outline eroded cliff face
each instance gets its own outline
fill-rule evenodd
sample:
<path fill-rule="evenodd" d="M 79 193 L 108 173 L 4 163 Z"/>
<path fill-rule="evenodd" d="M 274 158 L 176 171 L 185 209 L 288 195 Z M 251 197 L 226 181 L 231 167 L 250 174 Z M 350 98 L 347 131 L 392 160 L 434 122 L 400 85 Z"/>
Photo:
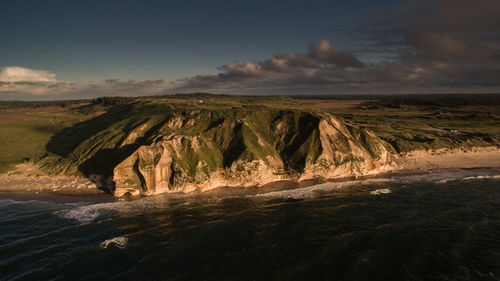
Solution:
<path fill-rule="evenodd" d="M 166 119 L 149 140 L 140 145 L 113 168 L 112 177 L 115 184 L 115 195 L 120 196 L 128 192 L 132 194 L 154 194 L 166 192 L 187 192 L 195 190 L 205 190 L 222 186 L 247 186 L 260 185 L 279 180 L 300 180 L 316 178 L 326 179 L 374 174 L 391 169 L 391 154 L 388 145 L 371 132 L 361 129 L 348 126 L 331 115 L 288 110 L 259 109 L 243 111 L 195 111 L 178 114 Z M 137 139 L 137 132 L 133 131 L 124 139 L 131 140 Z"/>
<path fill-rule="evenodd" d="M 391 168 L 391 146 L 369 131 L 349 125 L 330 114 L 293 110 L 272 109 L 264 107 L 192 110 L 178 110 L 164 103 L 141 102 L 120 107 L 113 107 L 107 113 L 73 127 L 65 129 L 49 142 L 50 152 L 38 161 L 38 165 L 47 172 L 54 175 L 60 174 L 86 176 L 101 188 L 120 196 L 128 192 L 132 194 L 154 194 L 164 192 L 188 192 L 194 190 L 205 190 L 221 186 L 247 186 L 260 185 L 279 180 L 302 180 L 314 178 L 330 179 L 379 173 Z"/>

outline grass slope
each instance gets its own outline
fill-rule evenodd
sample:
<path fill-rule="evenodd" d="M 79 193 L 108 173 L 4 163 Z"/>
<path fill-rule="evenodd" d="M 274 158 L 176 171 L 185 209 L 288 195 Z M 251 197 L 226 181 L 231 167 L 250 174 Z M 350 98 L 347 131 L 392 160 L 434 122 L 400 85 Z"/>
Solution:
<path fill-rule="evenodd" d="M 87 174 L 96 168 L 109 173 L 110 167 L 141 144 L 145 144 L 158 134 L 168 134 L 170 130 L 163 125 L 176 116 L 184 116 L 194 111 L 205 112 L 191 125 L 174 132 L 200 137 L 203 145 L 208 140 L 214 143 L 217 151 L 207 157 L 208 168 L 226 167 L 238 159 L 282 157 L 289 167 L 300 168 L 307 159 L 316 157 L 315 145 L 318 137 L 313 130 L 315 119 L 311 114 L 332 113 L 344 120 L 353 135 L 359 135 L 359 141 L 370 150 L 370 135 L 358 133 L 360 128 L 367 128 L 389 143 L 394 151 L 403 152 L 419 149 L 500 145 L 500 95 L 452 95 L 321 97 L 260 97 L 196 94 L 129 99 L 109 98 L 93 101 L 19 102 L 0 102 L 0 172 L 7 172 L 17 163 L 30 159 L 44 158 L 39 162 L 54 172 L 65 172 Z M 291 126 L 290 131 L 300 133 L 275 137 L 280 122 Z M 137 132 L 137 139 L 130 143 L 121 145 L 132 132 Z M 189 165 L 193 161 L 187 160 L 185 166 L 189 171 L 197 168 Z M 245 116 L 245 122 L 235 122 Z M 248 147 L 251 153 L 241 148 Z"/>

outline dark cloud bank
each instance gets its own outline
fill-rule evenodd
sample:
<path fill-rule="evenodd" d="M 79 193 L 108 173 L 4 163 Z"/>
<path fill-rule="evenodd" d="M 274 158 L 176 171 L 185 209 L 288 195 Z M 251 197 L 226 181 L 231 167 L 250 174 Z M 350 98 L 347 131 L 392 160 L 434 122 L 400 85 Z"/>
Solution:
<path fill-rule="evenodd" d="M 331 42 L 324 40 L 311 44 L 305 53 L 278 53 L 269 59 L 257 62 L 248 62 L 241 65 L 229 63 L 219 68 L 220 73 L 215 75 L 199 75 L 182 79 L 176 82 L 180 90 L 207 90 L 216 89 L 229 92 L 264 93 L 388 93 L 489 92 L 498 92 L 500 87 L 500 0 L 460 0 L 456 1 L 436 0 L 434 1 L 413 1 L 393 8 L 392 16 L 355 30 L 364 42 L 369 42 L 354 52 L 336 49 Z M 369 55 L 378 57 L 378 61 L 364 62 L 357 58 Z"/>

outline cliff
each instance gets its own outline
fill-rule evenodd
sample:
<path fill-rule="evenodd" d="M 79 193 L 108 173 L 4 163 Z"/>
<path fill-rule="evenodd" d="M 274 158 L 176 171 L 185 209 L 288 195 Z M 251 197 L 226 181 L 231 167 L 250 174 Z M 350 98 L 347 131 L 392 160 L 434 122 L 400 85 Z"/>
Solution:
<path fill-rule="evenodd" d="M 166 192 L 201 190 L 222 186 L 243 186 L 260 185 L 279 180 L 301 180 L 313 178 L 325 179 L 372 174 L 387 170 L 391 162 L 391 147 L 370 131 L 347 125 L 331 114 L 296 110 L 283 110 L 264 107 L 229 109 L 178 110 L 166 104 L 138 103 L 116 107 L 93 119 L 63 130 L 52 139 L 47 146 L 48 153 L 40 159 L 39 164 L 44 170 L 56 174 L 82 175 L 91 179 L 117 196 L 129 192 L 133 194 L 152 194 Z"/>

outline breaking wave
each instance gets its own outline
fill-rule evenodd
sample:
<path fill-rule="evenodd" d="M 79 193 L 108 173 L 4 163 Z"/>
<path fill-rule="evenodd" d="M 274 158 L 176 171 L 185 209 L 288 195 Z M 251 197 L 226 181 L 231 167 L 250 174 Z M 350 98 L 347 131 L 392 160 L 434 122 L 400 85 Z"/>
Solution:
<path fill-rule="evenodd" d="M 437 184 L 445 184 L 452 181 L 469 180 L 491 179 L 500 179 L 500 175 L 478 175 L 476 176 L 465 176 L 452 178 L 448 178 L 439 180 L 436 181 Z"/>
<path fill-rule="evenodd" d="M 371 195 L 375 195 L 388 194 L 393 192 L 389 189 L 376 189 L 378 190 L 371 191 L 370 193 Z"/>
<path fill-rule="evenodd" d="M 480 175 L 476 176 L 470 176 L 462 178 L 462 180 L 469 180 L 486 179 L 500 179 L 500 175 Z"/>
<path fill-rule="evenodd" d="M 0 207 L 3 207 L 8 206 L 14 204 L 18 203 L 17 202 L 17 201 L 9 199 L 0 199 Z"/>
<path fill-rule="evenodd" d="M 117 203 L 100 203 L 102 204 L 87 205 L 68 210 L 59 211 L 58 215 L 63 218 L 67 219 L 74 220 L 80 223 L 88 223 L 93 221 L 100 217 L 110 214 L 118 208 Z"/>
<path fill-rule="evenodd" d="M 300 199 L 313 198 L 320 192 L 326 192 L 330 191 L 344 188 L 357 185 L 367 185 L 388 182 L 393 181 L 393 179 L 381 178 L 379 179 L 374 179 L 360 180 L 341 182 L 332 182 L 315 185 L 307 187 L 294 189 L 275 191 L 253 195 L 248 195 L 251 197 L 272 197 L 288 199 Z"/>
<path fill-rule="evenodd" d="M 76 221 L 81 224 L 91 222 L 100 219 L 107 218 L 118 212 L 123 213 L 131 213 L 144 212 L 149 210 L 161 208 L 165 203 L 169 201 L 168 197 L 162 196 L 152 196 L 129 201 L 105 203 L 101 203 L 81 206 L 72 204 L 66 204 L 66 206 L 71 206 L 72 208 L 56 212 L 57 215 L 63 218 Z"/>
<path fill-rule="evenodd" d="M 443 184 L 450 183 L 448 182 L 459 180 L 456 178 L 448 178 L 446 179 L 438 180 L 434 183 L 439 184 Z"/>
<path fill-rule="evenodd" d="M 128 238 L 124 237 L 114 237 L 116 238 L 109 239 L 104 241 L 100 243 L 100 247 L 103 249 L 105 249 L 112 245 L 120 249 L 125 249 L 127 245 L 128 241 Z"/>
<path fill-rule="evenodd" d="M 500 179 L 499 171 L 483 170 L 479 176 L 476 171 L 452 170 L 454 171 L 442 171 L 439 173 L 429 173 L 416 175 L 398 176 L 387 178 L 378 178 L 337 182 L 330 182 L 299 188 L 272 191 L 254 194 L 240 195 L 235 197 L 266 197 L 288 199 L 306 199 L 315 198 L 325 192 L 356 186 L 369 186 L 369 190 L 362 188 L 364 194 L 378 195 L 392 193 L 392 190 L 387 188 L 384 183 L 427 182 L 432 182 L 436 184 L 444 184 L 451 181 L 460 180 L 495 179 Z M 97 220 L 108 218 L 118 212 L 123 213 L 131 213 L 146 212 L 150 210 L 159 209 L 172 204 L 174 198 L 179 199 L 183 202 L 190 199 L 191 194 L 181 195 L 165 195 L 152 196 L 129 201 L 125 201 L 87 205 L 76 205 L 66 204 L 67 209 L 55 212 L 57 215 L 63 218 L 75 221 L 81 224 L 88 223 Z M 228 195 L 215 198 L 212 197 L 198 198 L 202 200 L 221 200 L 235 196 Z M 14 203 L 7 200 L 0 200 L 0 207 L 6 205 Z"/>

